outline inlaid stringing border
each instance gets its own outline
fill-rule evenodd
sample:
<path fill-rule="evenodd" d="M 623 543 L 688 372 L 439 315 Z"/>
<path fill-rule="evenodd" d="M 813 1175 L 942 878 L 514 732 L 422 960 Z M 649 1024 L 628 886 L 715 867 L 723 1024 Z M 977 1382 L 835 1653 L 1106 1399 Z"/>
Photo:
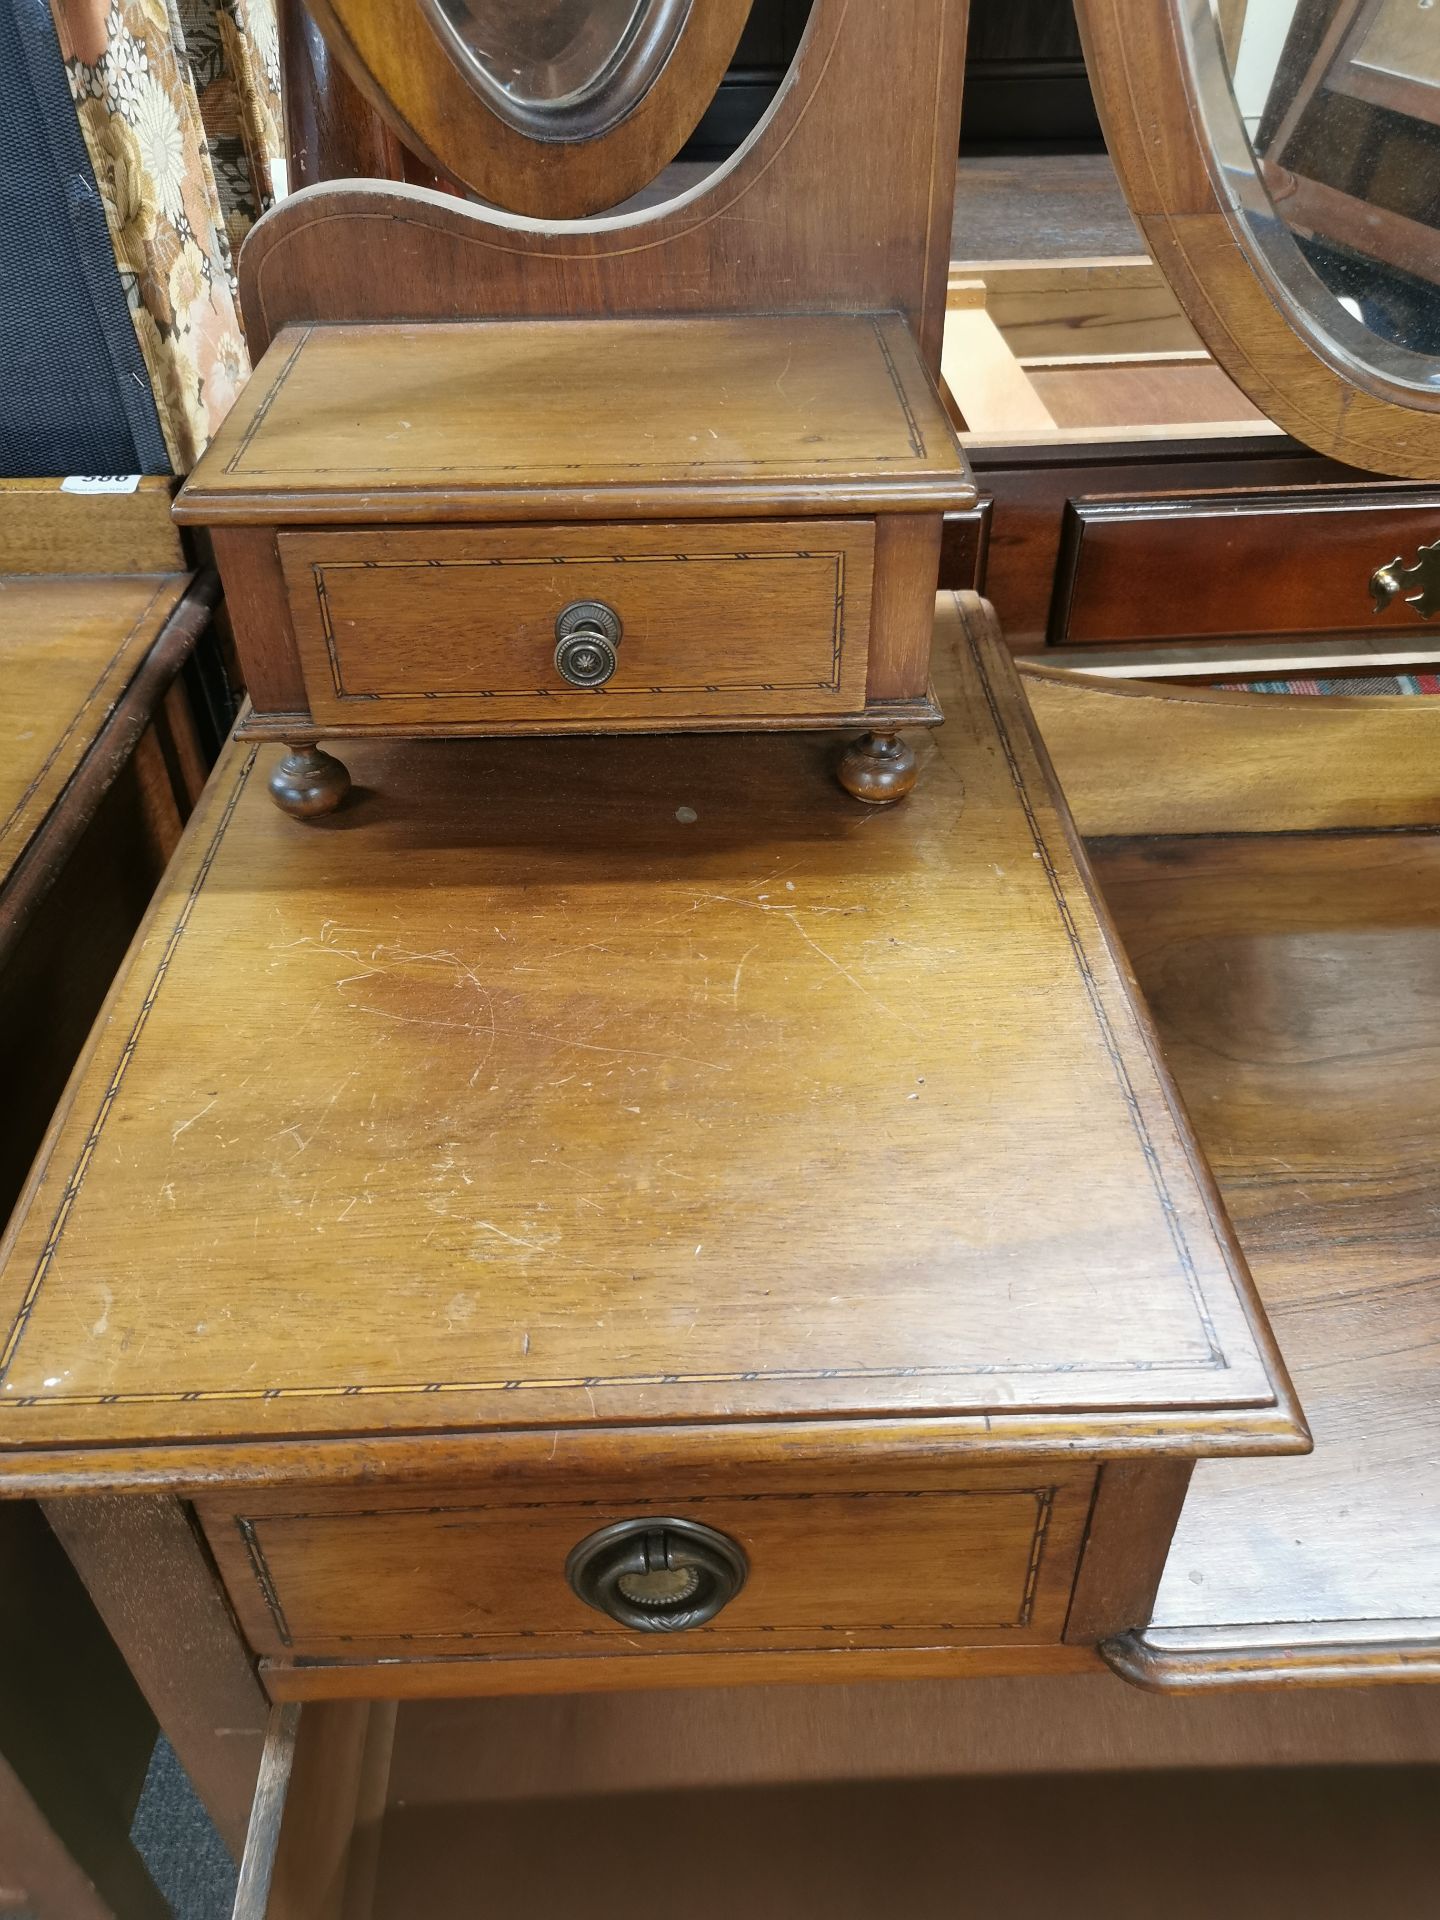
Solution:
<path fill-rule="evenodd" d="M 996 1488 L 778 1493 L 686 1497 L 684 1507 L 756 1505 L 822 1500 L 1034 1499 L 1036 1517 L 1017 1614 L 1008 1620 L 870 1622 L 860 1628 L 770 1623 L 741 1627 L 712 1623 L 696 1633 L 807 1634 L 1009 1631 L 1031 1626 L 1045 1544 L 1052 1519 L 1057 1486 L 1033 1488 Z M 579 1513 L 615 1510 L 614 1500 L 566 1500 L 381 1507 L 356 1510 L 318 1509 L 233 1517 L 258 1589 L 282 1646 L 292 1648 L 295 1640 L 258 1528 L 290 1522 L 321 1521 L 335 1523 L 389 1518 L 524 1512 Z M 417 1633 L 302 1634 L 304 1640 L 366 1645 L 497 1640 L 620 1639 L 634 1643 L 634 1629 L 619 1628 L 506 1629 Z M 654 1509 L 657 1514 L 667 1510 L 663 1500 L 630 1501 L 626 1510 Z"/>
<path fill-rule="evenodd" d="M 880 453 L 821 455 L 806 447 L 803 468 L 866 465 L 908 465 L 910 461 L 926 462 L 931 454 L 909 393 L 880 322 L 883 318 L 905 323 L 903 314 L 848 316 L 868 321 L 903 419 L 911 454 Z M 255 437 L 288 382 L 302 352 L 318 327 L 306 325 L 222 471 L 242 482 L 283 481 L 291 469 L 256 467 L 240 472 L 240 465 Z M 746 455 L 745 459 L 727 466 L 704 460 L 666 462 L 610 460 L 607 464 L 618 472 L 706 473 L 720 482 L 728 471 L 742 472 L 758 468 L 800 468 L 796 455 L 765 457 Z M 484 479 L 475 481 L 476 491 L 486 492 L 491 474 L 546 476 L 589 471 L 585 462 L 487 462 Z M 423 476 L 473 473 L 474 461 L 461 465 L 432 465 L 405 467 L 366 466 L 365 475 L 383 475 L 396 480 L 409 476 L 415 485 L 423 484 Z M 355 463 L 323 467 L 308 459 L 296 470 L 315 475 L 354 473 Z M 436 326 L 521 326 L 547 323 L 505 321 L 431 322 Z M 820 314 L 743 315 L 747 319 L 833 319 L 837 316 Z M 693 323 L 708 324 L 714 316 L 692 316 Z M 344 331 L 359 331 L 364 323 L 354 323 Z M 733 322 L 741 316 L 719 316 Z"/>
<path fill-rule="evenodd" d="M 798 550 L 785 552 L 721 552 L 468 558 L 451 560 L 440 558 L 392 561 L 366 560 L 354 562 L 314 560 L 309 562 L 335 697 L 346 703 L 384 704 L 513 698 L 593 700 L 597 697 L 623 701 L 643 695 L 761 693 L 780 691 L 839 692 L 845 633 L 845 552 Z M 829 681 L 703 684 L 672 683 L 647 687 L 634 684 L 588 688 L 506 688 L 480 687 L 451 691 L 354 692 L 343 685 L 343 664 L 336 642 L 325 576 L 341 571 L 440 571 L 457 568 L 541 568 L 561 566 L 595 567 L 664 564 L 752 563 L 775 560 L 820 560 L 834 563 L 832 663 Z"/>
<path fill-rule="evenodd" d="M 1168 1184 L 1040 825 L 1028 798 L 1017 755 L 979 650 L 962 615 L 959 628 L 1015 786 L 1034 845 L 1131 1121 L 1207 1348 L 1204 1360 L 1112 1360 L 1072 1364 L 1003 1362 L 956 1366 L 754 1369 L 740 1372 L 678 1373 L 255 1387 L 84 1394 L 44 1393 L 0 1398 L 0 1409 L 67 1406 L 156 1405 L 355 1399 L 540 1391 L 588 1393 L 609 1387 L 736 1385 L 764 1381 L 959 1379 L 1030 1374 L 1098 1375 L 1215 1372 L 1227 1366 Z M 174 926 L 64 1191 L 47 1238 L 0 1356 L 0 1386 L 5 1382 L 54 1261 L 101 1136 L 195 906 L 256 762 L 253 749 L 244 761 Z"/>

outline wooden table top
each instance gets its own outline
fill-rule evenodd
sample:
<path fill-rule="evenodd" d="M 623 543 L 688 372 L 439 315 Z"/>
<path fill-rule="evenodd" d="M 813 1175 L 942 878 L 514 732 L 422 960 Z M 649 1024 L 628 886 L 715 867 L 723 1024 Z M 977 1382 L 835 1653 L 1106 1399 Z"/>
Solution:
<path fill-rule="evenodd" d="M 190 581 L 188 572 L 99 575 L 0 573 L 0 884 L 8 876 L 36 830 L 56 802 Z"/>
<path fill-rule="evenodd" d="M 727 511 L 938 510 L 969 505 L 975 494 L 954 429 L 899 314 L 318 326 L 283 329 L 177 499 L 181 520 L 392 522 L 408 519 L 606 519 Z"/>
<path fill-rule="evenodd" d="M 1203 1682 L 1206 1670 L 1342 1665 L 1353 1680 L 1440 1672 L 1440 1396 L 1440 1225 L 1436 1209 L 1436 1141 L 1440 1136 L 1440 834 L 1208 837 L 1111 846 L 1098 868 L 1314 1428 L 1316 1450 L 1307 1461 L 1202 1463 L 1194 1476 L 1146 1640 L 1154 1655 Z"/>
<path fill-rule="evenodd" d="M 582 1446 L 602 1432 L 657 1450 L 702 1427 L 775 1449 L 819 1421 L 847 1445 L 895 1424 L 945 1447 L 1114 1453 L 1294 1450 L 1304 1439 L 1238 1255 L 1081 874 L 1003 646 L 944 600 L 936 664 L 950 719 L 924 753 L 917 792 L 893 811 L 857 808 L 833 783 L 824 736 L 356 743 L 357 803 L 319 827 L 285 819 L 263 792 L 271 752 L 232 748 L 208 790 L 61 1115 L 0 1269 L 2 1475 L 174 1483 L 270 1470 L 327 1471 L 320 1435 L 397 1467 L 399 1435 L 424 1447 L 516 1428 Z"/>

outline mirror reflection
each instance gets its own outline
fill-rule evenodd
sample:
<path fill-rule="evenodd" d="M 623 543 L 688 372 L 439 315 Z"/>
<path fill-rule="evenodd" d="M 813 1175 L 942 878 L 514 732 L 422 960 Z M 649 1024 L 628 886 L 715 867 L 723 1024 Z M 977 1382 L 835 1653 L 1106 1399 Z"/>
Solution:
<path fill-rule="evenodd" d="M 675 48 L 691 10 L 692 0 L 423 0 L 428 14 L 459 65 L 496 113 L 533 138 L 558 140 L 595 138 L 623 119 L 644 95 Z"/>
<path fill-rule="evenodd" d="M 1198 96 L 1227 191 L 1280 290 L 1332 352 L 1391 381 L 1440 396 L 1440 0 L 1184 0 Z"/>

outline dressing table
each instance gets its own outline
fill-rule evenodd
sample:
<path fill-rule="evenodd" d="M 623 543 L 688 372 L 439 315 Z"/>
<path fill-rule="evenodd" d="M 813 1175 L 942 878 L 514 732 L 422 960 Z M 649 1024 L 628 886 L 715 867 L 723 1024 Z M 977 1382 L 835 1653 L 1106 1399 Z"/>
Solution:
<path fill-rule="evenodd" d="M 511 167 L 515 214 L 375 182 L 312 188 L 266 216 L 241 257 L 248 326 L 271 355 L 182 508 L 212 526 L 254 702 L 202 802 L 62 1106 L 0 1260 L 0 1485 L 41 1499 L 229 1838 L 249 1824 L 238 1911 L 246 1919 L 371 1912 L 393 1741 L 443 1701 L 808 1681 L 1123 1673 L 1150 1686 L 1359 1677 L 1431 1677 L 1433 1654 L 1361 1624 L 1348 1651 L 1282 1614 L 1179 1619 L 1200 1488 L 1259 1483 L 1269 1512 L 1312 1442 L 1297 1396 L 993 615 L 979 598 L 932 594 L 943 502 L 968 497 L 964 462 L 935 423 L 946 193 L 961 9 L 930 0 L 886 8 L 886 36 L 937 51 L 918 100 L 861 161 L 836 146 L 874 88 L 880 11 L 817 0 L 794 72 L 752 143 L 679 202 L 640 216 L 531 211 L 530 193 L 589 194 L 587 168 Z M 711 567 L 722 531 L 738 564 L 790 570 L 753 646 L 812 648 L 815 563 L 845 559 L 841 683 L 830 706 L 681 705 L 693 688 L 656 679 L 610 720 L 556 721 L 537 680 L 512 724 L 488 718 L 481 668 L 551 660 L 576 631 L 617 683 L 627 644 L 695 646 L 649 585 L 617 640 L 595 616 L 557 635 L 572 560 L 591 604 L 617 611 L 593 577 L 663 525 L 707 574 L 689 613 L 717 604 L 726 660 L 739 659 L 749 591 L 723 601 Z M 490 394 L 477 369 L 556 361 L 594 327 L 629 368 L 613 392 L 630 404 L 645 354 L 734 351 L 786 404 L 742 413 L 745 447 L 778 445 L 764 485 L 721 462 L 686 484 L 671 447 L 647 439 L 648 476 L 503 479 L 491 440 L 523 381 Z M 1139 835 L 1361 824 L 1326 806 L 1322 745 L 1309 812 L 1204 814 L 1189 788 L 1224 695 L 1149 782 L 1129 783 L 1105 714 L 1131 719 L 1154 695 L 1031 678 L 1035 708 L 1087 832 Z M 454 115 L 425 97 L 396 104 L 370 4 L 335 0 L 318 15 L 351 73 L 430 164 Z M 372 429 L 437 368 L 429 427 L 470 462 L 452 486 L 426 453 L 403 488 L 382 487 Z M 831 477 L 801 474 L 791 375 L 805 368 L 807 407 L 840 364 L 847 399 L 808 420 Z M 1394 791 L 1363 825 L 1425 824 L 1423 779 L 1385 731 Z M 793 312 L 755 313 L 766 242 L 781 224 L 794 251 Z M 821 259 L 781 191 L 786 177 L 847 205 Z M 545 599 L 444 581 L 516 556 L 536 564 Z M 664 250 L 676 317 L 647 312 L 632 261 L 642 243 Z M 350 465 L 291 484 L 321 425 Z M 1247 1545 L 1245 1501 L 1225 1498 L 1202 1537 Z M 405 42 L 463 73 L 415 0 Z M 856 723 L 870 729 L 842 789 L 824 775 Z M 336 717 L 352 686 L 394 721 Z M 1138 846 L 1109 864 L 1131 902 Z M 317 744 L 346 739 L 345 779 Z M 627 148 L 605 190 L 633 189 Z"/>

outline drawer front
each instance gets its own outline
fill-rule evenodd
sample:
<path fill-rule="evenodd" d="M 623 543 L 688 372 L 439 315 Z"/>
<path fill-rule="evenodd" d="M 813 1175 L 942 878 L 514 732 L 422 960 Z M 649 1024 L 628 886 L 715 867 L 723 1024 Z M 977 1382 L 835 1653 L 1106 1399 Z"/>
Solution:
<path fill-rule="evenodd" d="M 1060 1479 L 1015 1472 L 921 1493 L 863 1492 L 529 1502 L 456 1496 L 326 1496 L 326 1505 L 268 1502 L 239 1513 L 200 1506 L 201 1517 L 243 1626 L 257 1652 L 275 1659 L 349 1659 L 657 1651 L 1058 1643 L 1061 1636 L 1092 1487 L 1092 1475 Z M 640 1633 L 582 1602 L 567 1583 L 566 1562 L 574 1548 L 604 1527 L 646 1519 L 682 1519 L 716 1531 L 739 1548 L 749 1566 L 744 1585 L 711 1622 L 679 1631 Z"/>
<path fill-rule="evenodd" d="M 1351 494 L 1307 495 L 1202 494 L 1072 501 L 1066 508 L 1048 641 L 1054 645 L 1121 645 L 1362 632 L 1421 634 L 1414 610 L 1399 600 L 1377 616 L 1368 587 L 1372 572 L 1399 555 L 1410 561 L 1419 545 L 1440 538 L 1440 496 L 1433 494 L 1400 500 L 1374 489 Z"/>
<path fill-rule="evenodd" d="M 278 541 L 311 713 L 322 723 L 430 728 L 528 722 L 601 729 L 623 721 L 855 714 L 865 706 L 875 535 L 871 521 L 810 522 L 286 533 Z M 622 628 L 613 675 L 601 686 L 574 686 L 556 666 L 557 621 L 567 607 L 597 601 L 617 614 Z"/>

